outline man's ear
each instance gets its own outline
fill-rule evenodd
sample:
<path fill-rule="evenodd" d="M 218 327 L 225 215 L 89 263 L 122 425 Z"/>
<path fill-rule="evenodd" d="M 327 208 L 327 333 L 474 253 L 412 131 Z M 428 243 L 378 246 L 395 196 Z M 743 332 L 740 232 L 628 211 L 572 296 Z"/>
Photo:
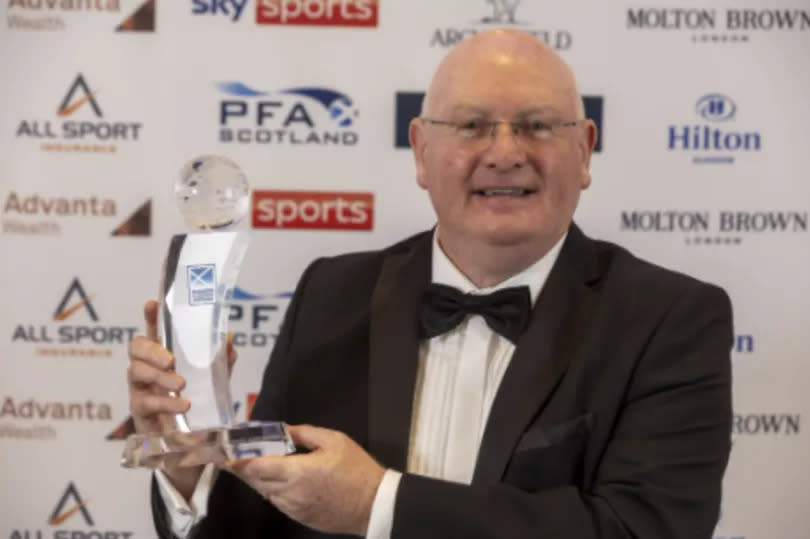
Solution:
<path fill-rule="evenodd" d="M 409 125 L 408 135 L 415 163 L 417 183 L 423 188 L 427 187 L 424 162 L 425 160 L 425 153 L 427 145 L 425 129 L 425 123 L 418 117 L 412 119 Z"/>
<path fill-rule="evenodd" d="M 590 160 L 597 141 L 598 131 L 596 124 L 591 119 L 584 119 L 583 131 L 577 143 L 582 169 L 581 189 L 586 189 L 591 185 L 590 164 Z"/>

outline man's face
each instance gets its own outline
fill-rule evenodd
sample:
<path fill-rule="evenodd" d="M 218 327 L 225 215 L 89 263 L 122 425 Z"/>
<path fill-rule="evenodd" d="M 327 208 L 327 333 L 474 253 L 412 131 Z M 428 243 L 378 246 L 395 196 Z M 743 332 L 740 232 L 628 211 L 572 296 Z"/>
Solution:
<path fill-rule="evenodd" d="M 567 230 L 578 202 L 580 191 L 590 185 L 589 161 L 596 135 L 594 126 L 590 121 L 555 129 L 549 138 L 539 139 L 515 133 L 507 122 L 496 125 L 493 134 L 471 139 L 451 126 L 431 124 L 417 118 L 411 125 L 411 141 L 415 155 L 418 183 L 428 191 L 438 217 L 440 241 L 457 245 L 476 240 L 491 245 L 518 245 L 548 247 Z M 535 59 L 529 60 L 515 54 L 482 54 L 460 64 L 435 83 L 426 118 L 456 123 L 475 121 L 529 121 L 536 125 L 551 125 L 580 119 L 572 90 L 573 81 L 565 80 L 559 69 L 546 67 Z"/>

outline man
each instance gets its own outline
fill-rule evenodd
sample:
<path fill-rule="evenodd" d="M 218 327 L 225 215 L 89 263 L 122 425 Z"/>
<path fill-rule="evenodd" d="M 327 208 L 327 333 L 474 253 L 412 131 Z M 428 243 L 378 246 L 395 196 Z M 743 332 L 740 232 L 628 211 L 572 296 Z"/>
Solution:
<path fill-rule="evenodd" d="M 172 469 L 154 483 L 153 504 L 158 532 L 205 537 L 323 537 L 339 534 L 392 538 L 502 537 L 690 539 L 710 537 L 718 514 L 722 478 L 730 449 L 731 404 L 730 383 L 731 310 L 722 290 L 639 260 L 613 244 L 588 240 L 571 221 L 582 189 L 590 185 L 589 162 L 597 131 L 585 118 L 572 72 L 552 50 L 524 32 L 498 30 L 477 35 L 460 43 L 439 66 L 425 100 L 423 114 L 409 126 L 419 185 L 428 191 L 438 218 L 437 228 L 380 251 L 317 260 L 303 273 L 276 344 L 254 410 L 254 418 L 287 420 L 297 446 L 310 452 L 284 457 L 265 457 L 227 464 L 224 470 Z M 186 410 L 188 402 L 163 393 L 182 388 L 183 380 L 171 371 L 171 355 L 147 337 L 131 343 L 130 393 L 133 417 L 139 431 L 162 430 L 168 414 Z M 154 303 L 147 307 L 147 324 L 153 332 Z"/>

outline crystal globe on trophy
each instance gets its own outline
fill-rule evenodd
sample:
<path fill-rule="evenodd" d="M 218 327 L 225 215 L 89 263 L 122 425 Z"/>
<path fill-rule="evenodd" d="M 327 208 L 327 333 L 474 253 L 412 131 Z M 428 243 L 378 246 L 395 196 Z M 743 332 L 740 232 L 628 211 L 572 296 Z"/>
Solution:
<path fill-rule="evenodd" d="M 192 403 L 187 412 L 175 416 L 174 432 L 133 434 L 127 438 L 121 463 L 125 467 L 159 468 L 165 466 L 188 466 L 270 454 L 288 454 L 296 450 L 282 421 L 236 423 L 229 382 L 227 332 L 228 307 L 241 263 L 248 246 L 250 233 L 245 225 L 250 203 L 250 190 L 246 176 L 235 163 L 221 156 L 206 155 L 192 160 L 184 166 L 174 188 L 178 206 L 187 224 L 193 231 L 172 236 L 163 270 L 158 321 L 159 341 L 175 356 L 175 370 L 187 381 L 181 394 Z"/>

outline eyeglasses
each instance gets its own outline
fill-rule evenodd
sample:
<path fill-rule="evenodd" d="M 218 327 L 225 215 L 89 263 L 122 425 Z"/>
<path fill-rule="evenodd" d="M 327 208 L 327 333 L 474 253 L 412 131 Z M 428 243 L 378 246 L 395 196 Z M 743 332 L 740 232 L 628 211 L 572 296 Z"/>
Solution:
<path fill-rule="evenodd" d="M 586 120 L 548 122 L 530 119 L 513 122 L 507 121 L 472 120 L 457 122 L 440 120 L 422 117 L 423 121 L 429 124 L 440 125 L 449 127 L 457 138 L 466 141 L 473 141 L 482 140 L 488 137 L 494 137 L 496 127 L 500 124 L 508 124 L 513 134 L 526 141 L 545 141 L 560 135 L 560 131 L 565 128 L 573 127 L 583 124 Z"/>

